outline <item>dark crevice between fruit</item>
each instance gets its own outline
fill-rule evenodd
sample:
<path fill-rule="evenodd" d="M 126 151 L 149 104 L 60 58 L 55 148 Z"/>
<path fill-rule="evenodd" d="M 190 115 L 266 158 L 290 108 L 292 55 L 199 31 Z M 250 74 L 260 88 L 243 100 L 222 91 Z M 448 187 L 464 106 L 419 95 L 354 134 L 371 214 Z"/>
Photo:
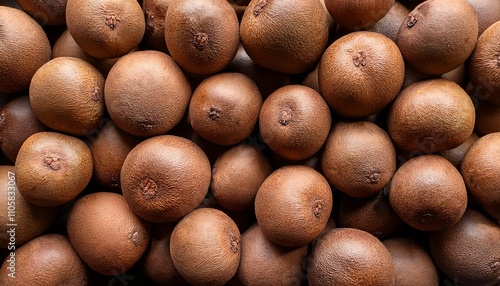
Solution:
<path fill-rule="evenodd" d="M 208 112 L 208 116 L 211 120 L 215 120 L 219 118 L 220 118 L 220 113 L 221 113 L 220 109 L 213 107 L 212 106 Z"/>
<path fill-rule="evenodd" d="M 193 38 L 193 44 L 199 49 L 203 49 L 208 43 L 209 38 L 208 34 L 201 32 L 199 32 L 195 34 Z"/>
<path fill-rule="evenodd" d="M 143 197 L 146 199 L 151 199 L 155 197 L 156 197 L 158 191 L 158 187 L 156 183 L 152 180 L 148 178 L 147 178 L 143 180 L 140 185 Z"/>
<path fill-rule="evenodd" d="M 287 107 L 288 108 L 283 109 L 280 113 L 279 119 L 279 123 L 284 126 L 288 125 L 290 122 L 292 118 L 292 111 L 291 109 Z"/>
<path fill-rule="evenodd" d="M 119 18 L 117 18 L 115 14 L 110 15 L 106 16 L 105 20 L 105 24 L 110 28 L 112 29 L 116 28 L 117 23 L 121 21 Z"/>
<path fill-rule="evenodd" d="M 262 13 L 263 10 L 266 5 L 268 4 L 266 0 L 261 0 L 257 2 L 254 7 L 253 12 L 254 15 L 257 16 Z"/>
<path fill-rule="evenodd" d="M 318 200 L 316 200 L 313 205 L 313 212 L 316 217 L 320 217 L 322 212 L 322 202 Z"/>
<path fill-rule="evenodd" d="M 4 142 L 3 141 L 3 131 L 5 119 L 5 114 L 3 111 L 0 115 L 0 143 Z"/>
<path fill-rule="evenodd" d="M 56 171 L 61 169 L 61 164 L 60 159 L 58 156 L 54 155 L 46 155 L 43 160 L 43 165 L 47 167 L 49 167 L 53 170 L 57 170 Z"/>

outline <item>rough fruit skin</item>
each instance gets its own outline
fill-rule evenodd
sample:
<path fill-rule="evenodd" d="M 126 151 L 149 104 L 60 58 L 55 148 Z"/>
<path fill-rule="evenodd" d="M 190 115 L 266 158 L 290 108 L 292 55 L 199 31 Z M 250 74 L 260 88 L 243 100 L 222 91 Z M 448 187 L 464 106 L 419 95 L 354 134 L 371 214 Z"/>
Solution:
<path fill-rule="evenodd" d="M 346 117 L 365 117 L 375 114 L 380 111 L 396 97 L 402 86 L 405 74 L 403 57 L 394 42 L 385 36 L 375 32 L 361 31 L 351 33 L 342 37 L 331 44 L 322 55 L 318 70 L 318 81 L 321 94 L 336 113 Z"/>
<path fill-rule="evenodd" d="M 309 167 L 298 165 L 289 165 L 275 171 L 264 181 L 256 195 L 255 204 L 255 212 L 257 220 L 266 238 L 279 245 L 290 247 L 298 247 L 306 244 L 318 237 L 325 228 L 332 210 L 332 194 L 331 189 L 327 181 L 320 173 Z"/>
<path fill-rule="evenodd" d="M 333 0 L 325 0 L 325 4 L 328 11 L 335 21 L 346 28 L 354 30 L 358 30 L 372 26 L 386 15 L 395 1 L 393 0 L 375 0 L 355 1 Z"/>
<path fill-rule="evenodd" d="M 310 286 L 331 285 L 343 285 L 347 286 L 362 285 L 378 285 L 382 286 L 395 285 L 395 272 L 392 258 L 386 247 L 375 237 L 367 232 L 360 230 L 348 228 L 337 228 L 329 231 L 321 236 L 313 247 L 308 266 L 308 281 Z"/>
<path fill-rule="evenodd" d="M 41 66 L 50 60 L 51 54 L 51 47 L 48 39 L 43 29 L 27 14 L 21 10 L 0 5 L 0 93 L 13 93 L 22 91 L 28 88 L 32 77 Z"/>
<path fill-rule="evenodd" d="M 252 0 L 245 11 L 240 26 L 240 35 L 243 46 L 252 60 L 257 64 L 268 69 L 287 74 L 296 74 L 305 72 L 317 62 L 327 45 L 328 29 L 327 14 L 319 0 L 288 0 L 284 1 L 270 0 Z"/>
<path fill-rule="evenodd" d="M 396 42 L 406 62 L 412 66 L 416 71 L 426 74 L 433 75 L 440 75 L 450 71 L 458 67 L 466 61 L 474 49 L 478 35 L 478 23 L 477 14 L 474 8 L 464 0 L 431 0 L 424 2 L 411 11 L 406 20 L 402 23 L 396 39 Z"/>
<path fill-rule="evenodd" d="M 435 232 L 430 234 L 430 253 L 437 266 L 446 276 L 460 284 L 469 286 L 478 285 L 498 285 L 500 282 L 500 246 L 498 242 L 500 239 L 500 229 L 499 225 L 481 213 L 472 209 L 468 209 L 461 220 L 451 228 L 443 231 Z"/>
<path fill-rule="evenodd" d="M 389 198 L 391 205 L 395 211 L 406 223 L 414 228 L 424 231 L 437 231 L 451 227 L 460 220 L 467 208 L 467 191 L 462 177 L 458 171 L 451 163 L 441 156 L 435 155 L 424 155 L 410 160 L 403 164 L 395 173 L 390 186 L 389 194 Z"/>
<path fill-rule="evenodd" d="M 147 248 L 150 238 L 150 224 L 137 217 L 129 207 L 123 196 L 115 193 L 97 192 L 85 196 L 76 201 L 69 214 L 67 222 L 68 235 L 72 245 L 85 264 L 98 273 L 109 276 L 122 274 L 136 264 Z"/>
<path fill-rule="evenodd" d="M 240 263 L 241 251 L 241 236 L 237 226 L 231 218 L 221 211 L 210 208 L 199 208 L 189 214 L 178 223 L 172 232 L 170 244 L 170 251 L 173 262 L 176 268 L 185 279 L 192 284 L 197 285 L 223 285 L 229 281 L 235 274 Z"/>
<path fill-rule="evenodd" d="M 67 0 L 54 0 L 42 1 L 20 0 L 15 0 L 23 10 L 29 14 L 38 22 L 43 26 L 48 25 L 64 25 L 66 22 L 65 16 Z"/>

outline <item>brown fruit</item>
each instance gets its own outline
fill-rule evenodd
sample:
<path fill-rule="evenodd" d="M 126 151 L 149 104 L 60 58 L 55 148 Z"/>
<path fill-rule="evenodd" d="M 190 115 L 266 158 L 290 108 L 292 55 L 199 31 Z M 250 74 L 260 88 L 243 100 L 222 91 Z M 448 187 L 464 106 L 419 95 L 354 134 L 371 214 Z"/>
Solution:
<path fill-rule="evenodd" d="M 180 273 L 189 283 L 197 285 L 223 285 L 229 281 L 235 274 L 238 268 L 240 261 L 241 249 L 240 240 L 241 242 L 240 233 L 234 221 L 221 211 L 209 208 L 201 208 L 195 210 L 182 219 L 176 226 L 172 233 L 170 243 L 170 250 L 173 262 L 176 268 Z"/>
<path fill-rule="evenodd" d="M 337 23 L 349 29 L 357 30 L 369 27 L 371 26 L 384 17 L 390 10 L 395 1 L 393 0 L 384 0 L 354 1 L 332 0 L 325 0 L 325 4 L 330 14 Z"/>
<path fill-rule="evenodd" d="M 463 143 L 457 147 L 452 149 L 440 152 L 439 155 L 443 156 L 446 159 L 454 166 L 459 170 L 460 170 L 463 159 L 466 153 L 475 141 L 479 138 L 476 134 L 477 133 L 472 133 L 470 137 Z"/>
<path fill-rule="evenodd" d="M 476 11 L 466 0 L 428 0 L 419 5 L 412 11 L 401 25 L 397 37 L 396 42 L 405 59 L 415 70 L 425 74 L 438 75 L 448 72 L 458 67 L 464 63 L 471 54 L 475 46 L 478 34 L 478 23 Z"/>
<path fill-rule="evenodd" d="M 136 264 L 147 248 L 150 238 L 150 225 L 135 215 L 128 205 L 123 196 L 115 193 L 97 192 L 80 198 L 74 205 L 69 214 L 67 225 L 68 235 L 71 243 L 82 260 L 93 270 L 104 275 L 118 275 L 128 270 Z"/>
<path fill-rule="evenodd" d="M 141 217 L 151 222 L 162 223 L 178 220 L 198 206 L 203 200 L 208 191 L 211 177 L 211 169 L 208 159 L 201 149 L 192 141 L 172 135 L 163 135 L 150 138 L 140 143 L 130 151 L 122 166 L 121 175 L 121 185 L 123 194 L 131 209 Z"/>
<path fill-rule="evenodd" d="M 113 58 L 124 55 L 136 47 L 142 39 L 145 31 L 145 19 L 140 4 L 135 0 L 67 0 L 66 15 L 67 26 L 73 38 L 86 53 L 98 58 Z"/>
<path fill-rule="evenodd" d="M 71 136 L 53 132 L 40 132 L 30 136 L 23 144 L 20 149 L 15 163 L 16 180 L 19 191 L 28 202 L 41 206 L 55 206 L 64 204 L 75 198 L 87 185 L 91 179 L 93 167 L 91 154 L 89 149 L 85 143 L 79 139 Z"/>
<path fill-rule="evenodd" d="M 343 285 L 348 286 L 353 285 L 395 285 L 395 272 L 392 258 L 386 247 L 375 237 L 367 232 L 360 230 L 348 228 L 337 228 L 323 234 L 317 241 L 313 247 L 308 266 L 308 281 L 310 286 L 323 285 Z"/>
<path fill-rule="evenodd" d="M 424 231 L 436 231 L 448 228 L 452 226 L 460 220 L 466 209 L 467 205 L 467 193 L 464 181 L 458 170 L 448 161 L 441 156 L 433 155 L 424 155 L 410 160 L 403 164 L 395 173 L 390 186 L 389 197 L 390 203 L 394 210 L 401 218 L 405 222 L 412 227 Z"/>
<path fill-rule="evenodd" d="M 28 89 L 31 80 L 36 71 L 44 64 L 50 60 L 51 54 L 51 47 L 48 38 L 44 31 L 36 21 L 23 11 L 17 9 L 4 6 L 0 6 L 0 51 L 3 51 L 0 55 L 0 93 L 13 93 L 22 91 Z"/>
<path fill-rule="evenodd" d="M 374 24 L 364 29 L 367 31 L 377 32 L 386 36 L 395 42 L 398 31 L 401 25 L 406 18 L 410 11 L 403 5 L 399 2 L 395 1 L 392 5 L 390 9 L 385 16 Z M 382 1 L 385 2 L 391 2 L 389 1 Z"/>
<path fill-rule="evenodd" d="M 33 285 L 88 285 L 88 273 L 85 265 L 73 248 L 66 236 L 59 234 L 48 234 L 36 238 L 30 241 L 15 251 L 15 267 L 14 265 L 15 278 L 8 276 L 10 274 L 8 257 L 4 262 L 0 271 L 0 285 L 10 285 L 14 286 Z"/>
<path fill-rule="evenodd" d="M 255 214 L 260 227 L 266 238 L 277 244 L 288 247 L 298 247 L 306 244 L 318 237 L 325 228 L 332 210 L 332 191 L 327 181 L 320 173 L 309 167 L 297 165 L 283 167 L 273 172 L 263 183 L 258 190 L 255 201 Z"/>
<path fill-rule="evenodd" d="M 104 88 L 104 79 L 100 72 L 90 64 L 81 59 L 70 57 L 62 57 L 53 59 L 41 67 L 34 75 L 30 85 L 29 96 L 30 102 L 35 115 L 39 118 L 42 123 L 55 130 L 78 136 L 83 135 L 97 128 L 104 115 L 105 110 L 103 94 Z"/>
<path fill-rule="evenodd" d="M 401 88 L 404 78 L 404 62 L 400 52 L 394 42 L 385 36 L 374 32 L 361 31 L 351 33 L 338 39 L 326 50 L 321 59 L 318 72 L 320 92 L 333 110 L 340 115 L 347 117 L 365 117 L 379 112 L 389 104 L 397 95 Z"/>
<path fill-rule="evenodd" d="M 496 105 L 490 104 L 486 102 L 480 102 L 476 110 L 476 114 L 475 129 L 478 135 L 483 136 L 492 133 L 496 132 L 500 132 L 500 105 Z"/>
<path fill-rule="evenodd" d="M 142 7 L 145 18 L 146 30 L 145 29 L 144 39 L 149 46 L 156 50 L 167 53 L 168 51 L 165 40 L 165 19 L 168 8 L 172 0 L 142 0 Z"/>
<path fill-rule="evenodd" d="M 362 121 L 358 122 L 338 122 L 333 128 L 325 144 L 325 148 L 321 160 L 321 168 L 325 177 L 333 187 L 353 197 L 366 197 L 374 195 L 384 188 L 390 181 L 396 169 L 396 153 L 395 148 L 386 132 L 375 124 L 367 121 Z"/>
<path fill-rule="evenodd" d="M 166 133 L 179 123 L 187 110 L 191 94 L 191 88 L 187 79 L 182 71 L 170 56 L 157 51 L 141 51 L 131 53 L 119 59 L 110 71 L 105 84 L 105 100 L 107 109 L 112 120 L 118 127 L 131 134 L 138 136 L 152 136 Z"/>
<path fill-rule="evenodd" d="M 474 127 L 475 117 L 474 105 L 465 91 L 456 83 L 443 79 L 433 79 L 415 83 L 402 90 L 389 111 L 388 118 L 388 132 L 395 145 L 401 149 L 407 151 L 421 150 L 427 154 L 452 149 L 464 143 L 471 135 Z"/>
<path fill-rule="evenodd" d="M 245 75 L 240 73 L 219 73 L 219 74 L 211 76 L 200 83 L 193 93 L 189 107 L 189 117 L 190 123 L 194 131 L 205 139 L 213 143 L 221 145 L 233 145 L 239 143 L 247 138 L 252 132 L 257 122 L 262 103 L 262 97 L 256 84 L 249 78 Z"/>
<path fill-rule="evenodd" d="M 477 13 L 479 28 L 478 36 L 479 36 L 490 26 L 494 23 L 500 20 L 500 2 L 496 0 L 467 0 L 468 3 L 473 6 Z"/>
<path fill-rule="evenodd" d="M 324 143 L 330 130 L 331 124 L 331 115 L 327 104 L 318 92 L 309 87 L 298 85 L 288 85 L 277 90 L 270 95 L 264 102 L 261 109 L 259 117 L 259 122 L 260 132 L 264 141 L 272 151 L 287 159 L 294 160 L 301 160 L 309 157 L 320 150 Z"/>
<path fill-rule="evenodd" d="M 319 0 L 291 0 L 283 1 L 251 0 L 243 16 L 240 28 L 241 41 L 251 59 L 257 64 L 268 69 L 287 74 L 296 74 L 305 72 L 316 64 L 326 47 L 328 38 L 328 20 L 326 12 Z"/>
<path fill-rule="evenodd" d="M 499 225 L 480 213 L 469 208 L 461 220 L 451 228 L 443 231 L 435 232 L 430 234 L 430 253 L 436 264 L 443 273 L 458 284 L 462 285 L 498 285 L 500 282 L 500 243 L 500 229 Z"/>
<path fill-rule="evenodd" d="M 32 17 L 39 23 L 44 26 L 47 25 L 64 25 L 66 22 L 65 16 L 67 0 L 56 0 L 42 1 L 20 0 L 16 0 L 16 1 L 22 9 Z"/>
<path fill-rule="evenodd" d="M 165 38 L 167 47 L 170 53 L 175 60 L 183 69 L 189 73 L 200 75 L 205 75 L 217 73 L 227 67 L 234 57 L 237 51 L 239 43 L 239 25 L 236 13 L 229 2 L 225 0 L 205 0 L 195 1 L 184 0 L 180 1 L 172 1 L 169 6 L 166 14 L 165 23 Z"/>

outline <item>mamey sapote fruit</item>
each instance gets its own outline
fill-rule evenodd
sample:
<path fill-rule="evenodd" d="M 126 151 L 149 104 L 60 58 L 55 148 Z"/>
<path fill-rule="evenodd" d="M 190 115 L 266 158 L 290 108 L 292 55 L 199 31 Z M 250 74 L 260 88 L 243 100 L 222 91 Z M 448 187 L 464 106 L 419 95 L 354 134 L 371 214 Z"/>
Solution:
<path fill-rule="evenodd" d="M 260 227 L 266 238 L 277 244 L 288 247 L 298 247 L 313 241 L 324 229 L 332 210 L 332 191 L 327 181 L 320 173 L 309 167 L 298 165 L 289 165 L 276 170 L 263 182 L 255 198 L 255 214 Z"/>
<path fill-rule="evenodd" d="M 409 225 L 417 229 L 425 231 L 436 231 L 448 228 L 458 222 L 464 213 L 467 207 L 467 192 L 465 184 L 460 173 L 449 161 L 442 157 L 437 155 L 424 155 L 410 160 L 403 164 L 395 173 L 390 186 L 389 195 L 390 204 L 398 215 Z"/>
<path fill-rule="evenodd" d="M 43 26 L 48 25 L 64 25 L 66 21 L 65 17 L 67 0 L 57 0 L 41 1 L 19 0 L 15 0 L 23 10 L 34 18 L 38 22 Z"/>
<path fill-rule="evenodd" d="M 385 16 L 374 24 L 364 29 L 367 31 L 377 32 L 386 36 L 395 42 L 398 31 L 401 25 L 406 18 L 410 11 L 404 5 L 397 1 L 395 1 L 392 5 L 390 9 Z"/>
<path fill-rule="evenodd" d="M 465 0 L 432 0 L 425 1 L 419 5 L 411 12 L 401 26 L 396 39 L 396 42 L 407 63 L 411 65 L 415 70 L 425 74 L 438 75 L 448 72 L 458 67 L 466 61 L 474 49 L 477 40 L 478 32 L 478 25 L 477 14 L 474 8 Z M 448 23 L 454 23 L 450 26 Z"/>
<path fill-rule="evenodd" d="M 72 136 L 54 132 L 40 132 L 32 135 L 24 142 L 19 151 L 15 164 L 16 180 L 19 191 L 27 201 L 36 205 L 45 206 L 54 206 L 61 205 L 75 198 L 87 185 L 91 179 L 93 167 L 91 153 L 86 144 L 81 140 Z"/>
<path fill-rule="evenodd" d="M 284 1 L 252 0 L 245 11 L 240 26 L 240 34 L 243 45 L 249 56 L 256 64 L 272 70 L 287 74 L 296 74 L 305 72 L 316 64 L 327 45 L 328 35 L 328 20 L 326 12 L 319 0 L 290 0 Z"/>
<path fill-rule="evenodd" d="M 478 34 L 479 36 L 490 26 L 494 23 L 500 20 L 500 2 L 495 0 L 467 0 L 468 3 L 473 6 L 476 11 L 478 19 L 479 30 Z"/>
<path fill-rule="evenodd" d="M 208 159 L 203 151 L 192 141 L 172 135 L 163 135 L 150 138 L 140 143 L 130 151 L 123 164 L 121 172 L 121 183 L 122 193 L 133 211 L 146 220 L 157 223 L 169 222 L 178 220 L 198 206 L 203 200 L 208 191 L 211 177 L 211 168 Z"/>
<path fill-rule="evenodd" d="M 382 0 L 354 1 L 332 0 L 324 0 L 325 4 L 328 11 L 335 21 L 341 25 L 349 29 L 358 30 L 371 26 L 384 17 L 388 13 L 395 1 L 393 0 Z"/>
<path fill-rule="evenodd" d="M 70 211 L 67 222 L 68 235 L 71 243 L 82 260 L 93 270 L 104 275 L 118 275 L 126 271 L 136 264 L 147 248 L 150 237 L 150 224 L 139 218 L 129 207 L 122 195 L 106 192 L 97 192 L 85 196 L 77 200 Z"/>
<path fill-rule="evenodd" d="M 22 91 L 27 89 L 34 74 L 41 66 L 50 60 L 51 54 L 51 47 L 48 38 L 44 31 L 36 21 L 23 11 L 5 6 L 0 6 L 0 49 L 2 52 L 0 56 L 0 93 L 13 93 Z"/>
<path fill-rule="evenodd" d="M 144 39 L 149 46 L 154 49 L 160 51 L 165 52 L 169 52 L 166 46 L 165 37 L 165 19 L 167 10 L 171 0 L 142 0 L 142 7 L 145 18 L 146 28 L 144 36 Z"/>
<path fill-rule="evenodd" d="M 308 266 L 307 274 L 309 285 L 313 286 L 318 285 L 391 285 L 395 285 L 395 271 L 392 258 L 386 247 L 375 237 L 367 232 L 360 230 L 348 228 L 337 228 L 324 233 L 317 241 L 313 247 Z"/>
<path fill-rule="evenodd" d="M 404 78 L 404 63 L 402 55 L 395 43 L 385 36 L 375 32 L 361 31 L 351 33 L 335 41 L 324 53 L 319 64 L 318 77 L 320 92 L 333 110 L 340 115 L 347 117 L 364 117 L 378 113 L 396 97 L 401 88 Z"/>
<path fill-rule="evenodd" d="M 196 285 L 223 285 L 229 281 L 235 274 L 239 266 L 241 253 L 241 239 L 239 230 L 233 220 L 222 211 L 210 208 L 199 208 L 190 213 L 177 224 L 172 233 L 170 243 L 170 251 L 174 265 L 181 275 L 190 283 Z"/>
<path fill-rule="evenodd" d="M 124 55 L 136 47 L 142 39 L 145 31 L 145 21 L 143 12 L 139 3 L 135 0 L 68 0 L 66 10 L 66 20 L 68 29 L 74 39 L 83 50 L 94 57 L 101 58 L 113 58 Z"/>

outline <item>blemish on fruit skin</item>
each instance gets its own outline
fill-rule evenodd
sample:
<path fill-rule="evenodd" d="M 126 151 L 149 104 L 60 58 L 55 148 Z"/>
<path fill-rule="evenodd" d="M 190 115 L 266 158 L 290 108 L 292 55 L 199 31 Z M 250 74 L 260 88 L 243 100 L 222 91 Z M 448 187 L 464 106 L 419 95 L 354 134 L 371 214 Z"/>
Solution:
<path fill-rule="evenodd" d="M 147 12 L 146 13 L 146 30 L 150 31 L 154 30 L 154 15 L 152 15 Z"/>
<path fill-rule="evenodd" d="M 232 235 L 231 236 L 231 250 L 233 253 L 237 253 L 239 249 L 239 245 L 240 241 L 236 236 Z"/>
<path fill-rule="evenodd" d="M 313 212 L 316 217 L 320 217 L 322 212 L 322 205 L 321 201 L 318 200 L 314 202 L 313 208 Z"/>
<path fill-rule="evenodd" d="M 208 112 L 208 116 L 211 120 L 215 120 L 219 118 L 220 118 L 220 116 L 221 110 L 215 107 L 211 107 Z"/>
<path fill-rule="evenodd" d="M 267 0 L 259 0 L 254 7 L 253 12 L 254 15 L 257 16 L 263 11 L 264 7 L 268 4 Z"/>
<path fill-rule="evenodd" d="M 285 109 L 281 110 L 281 111 L 279 115 L 279 120 L 278 120 L 281 125 L 285 126 L 289 124 L 292 118 L 292 111 L 290 108 L 286 107 Z"/>
<path fill-rule="evenodd" d="M 155 198 L 158 192 L 158 187 L 156 183 L 152 180 L 148 178 L 145 178 L 140 184 L 141 192 L 144 198 L 148 200 L 149 199 Z"/>
<path fill-rule="evenodd" d="M 105 20 L 105 24 L 110 28 L 112 29 L 116 28 L 117 23 L 121 21 L 115 14 L 110 15 L 106 16 Z"/>
<path fill-rule="evenodd" d="M 379 182 L 381 176 L 380 173 L 376 172 L 375 172 L 371 174 L 366 176 L 366 177 L 369 181 L 370 183 L 374 184 L 378 182 Z"/>
<path fill-rule="evenodd" d="M 414 26 L 418 21 L 422 15 L 423 14 L 419 11 L 414 11 L 408 15 L 407 22 L 407 26 L 410 28 Z"/>
<path fill-rule="evenodd" d="M 208 34 L 201 32 L 197 32 L 193 37 L 193 44 L 199 49 L 203 49 L 208 43 L 209 38 Z"/>
<path fill-rule="evenodd" d="M 44 166 L 51 168 L 51 169 L 56 171 L 61 169 L 61 162 L 59 157 L 55 155 L 45 155 L 42 162 Z"/>
<path fill-rule="evenodd" d="M 128 239 L 136 246 L 138 246 L 139 242 L 139 233 L 135 230 L 133 231 L 128 235 Z"/>
<path fill-rule="evenodd" d="M 490 267 L 493 272 L 496 272 L 500 270 L 500 261 L 496 261 L 492 263 Z"/>
<path fill-rule="evenodd" d="M 361 51 L 362 52 L 359 52 L 354 55 L 353 56 L 353 62 L 356 67 L 365 66 L 366 66 L 367 62 L 367 55 L 365 52 Z"/>
<path fill-rule="evenodd" d="M 99 87 L 97 86 L 93 86 L 91 89 L 91 99 L 94 101 L 98 101 L 101 94 L 101 91 Z"/>

